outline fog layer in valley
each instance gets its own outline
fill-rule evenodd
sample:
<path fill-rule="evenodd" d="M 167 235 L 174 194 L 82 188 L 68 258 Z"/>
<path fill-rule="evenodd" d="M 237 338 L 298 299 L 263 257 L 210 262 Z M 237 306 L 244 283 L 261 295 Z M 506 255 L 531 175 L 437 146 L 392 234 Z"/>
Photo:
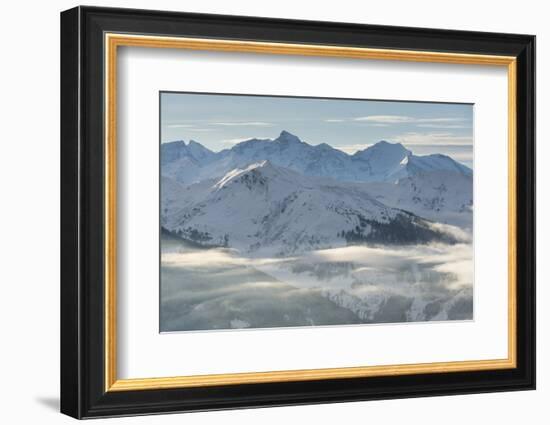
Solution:
<path fill-rule="evenodd" d="M 172 331 L 299 326 L 318 326 L 367 323 L 389 323 L 436 320 L 468 320 L 473 318 L 472 274 L 472 244 L 441 244 L 388 247 L 352 246 L 314 251 L 296 256 L 280 258 L 257 258 L 242 256 L 235 249 L 221 248 L 204 249 L 165 235 L 162 242 L 161 269 L 161 331 Z"/>

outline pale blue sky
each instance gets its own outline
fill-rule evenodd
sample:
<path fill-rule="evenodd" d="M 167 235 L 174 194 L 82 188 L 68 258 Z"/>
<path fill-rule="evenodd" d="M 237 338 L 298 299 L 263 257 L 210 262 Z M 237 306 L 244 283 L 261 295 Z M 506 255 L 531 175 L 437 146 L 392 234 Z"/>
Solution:
<path fill-rule="evenodd" d="M 329 99 L 180 93 L 162 92 L 161 97 L 161 142 L 196 140 L 215 152 L 231 147 L 240 141 L 252 138 L 276 138 L 283 129 L 296 135 L 302 140 L 313 145 L 325 143 L 350 154 L 382 140 L 402 143 L 416 154 L 443 153 L 471 167 L 473 152 L 473 104 L 461 104 Z"/>

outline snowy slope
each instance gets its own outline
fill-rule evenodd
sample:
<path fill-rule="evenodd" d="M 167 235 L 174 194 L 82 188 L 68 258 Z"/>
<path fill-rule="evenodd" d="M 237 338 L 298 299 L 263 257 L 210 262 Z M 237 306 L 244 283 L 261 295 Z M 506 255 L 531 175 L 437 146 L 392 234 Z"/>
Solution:
<path fill-rule="evenodd" d="M 177 199 L 164 214 L 164 227 L 184 238 L 208 246 L 228 246 L 244 252 L 284 255 L 315 249 L 358 243 L 413 244 L 435 241 L 453 242 L 457 239 L 451 228 L 438 227 L 410 213 L 390 207 L 372 197 L 362 184 L 339 182 L 333 179 L 304 176 L 292 170 L 274 165 L 265 160 L 240 169 L 232 170 L 218 180 L 204 181 L 187 187 L 175 186 L 177 194 L 167 194 L 167 199 Z"/>
<path fill-rule="evenodd" d="M 200 181 L 200 176 L 202 169 L 199 163 L 195 159 L 190 156 L 183 156 L 161 166 L 161 172 L 162 176 L 178 182 L 183 185 L 193 183 Z"/>
<path fill-rule="evenodd" d="M 406 210 L 425 218 L 442 223 L 455 225 L 465 228 L 472 229 L 473 190 L 472 177 L 451 171 L 443 171 L 424 172 L 402 178 L 395 182 L 374 182 L 364 183 L 366 191 L 378 200 L 387 205 Z"/>
<path fill-rule="evenodd" d="M 311 146 L 284 130 L 276 140 L 264 139 L 253 139 L 237 144 L 232 148 L 216 153 L 193 141 L 186 144 L 182 141 L 161 145 L 162 176 L 186 185 L 192 185 L 202 181 L 218 180 L 235 170 L 242 170 L 253 164 L 267 160 L 273 165 L 295 171 L 301 175 L 315 177 L 327 177 L 343 182 L 360 182 L 365 184 L 365 190 L 386 205 L 406 210 L 430 220 L 472 228 L 472 170 L 447 156 L 438 154 L 422 156 L 415 155 L 401 144 L 382 141 L 352 155 L 348 155 L 325 144 Z"/>

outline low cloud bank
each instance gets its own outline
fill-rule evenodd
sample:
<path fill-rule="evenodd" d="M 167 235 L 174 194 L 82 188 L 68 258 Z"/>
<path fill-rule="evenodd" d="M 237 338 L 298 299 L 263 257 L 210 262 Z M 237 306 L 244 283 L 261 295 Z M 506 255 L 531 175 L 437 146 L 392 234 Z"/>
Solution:
<path fill-rule="evenodd" d="M 241 282 L 233 278 L 231 294 L 238 288 L 241 297 L 259 287 L 268 287 L 277 282 L 299 291 L 312 291 L 323 296 L 337 306 L 350 311 L 363 323 L 379 323 L 436 320 L 473 320 L 473 252 L 471 243 L 449 245 L 441 244 L 393 247 L 352 246 L 314 251 L 299 256 L 280 258 L 252 258 L 240 255 L 235 249 L 216 249 L 202 250 L 176 249 L 162 254 L 162 266 L 185 273 L 193 272 L 201 275 L 236 276 L 244 270 L 259 272 L 263 276 L 269 277 L 269 284 L 262 278 L 257 284 L 253 281 Z M 213 287 L 211 297 L 220 296 Z M 244 318 L 235 317 L 233 325 Z M 209 294 L 203 294 L 206 301 Z M 253 322 L 246 320 L 253 328 Z"/>

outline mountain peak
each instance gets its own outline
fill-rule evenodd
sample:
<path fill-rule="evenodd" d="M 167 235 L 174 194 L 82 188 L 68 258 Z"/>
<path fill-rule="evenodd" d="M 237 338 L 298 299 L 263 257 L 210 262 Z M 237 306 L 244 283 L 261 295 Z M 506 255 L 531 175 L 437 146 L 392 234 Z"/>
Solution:
<path fill-rule="evenodd" d="M 188 156 L 189 152 L 188 151 L 187 146 L 183 140 L 179 140 L 161 144 L 161 160 L 162 164 L 166 164 L 177 160 L 183 157 Z"/>
<path fill-rule="evenodd" d="M 301 143 L 301 140 L 296 136 L 285 130 L 283 130 L 275 141 L 279 142 L 292 143 Z"/>
<path fill-rule="evenodd" d="M 370 148 L 383 149 L 387 150 L 390 149 L 398 151 L 409 152 L 402 144 L 398 142 L 396 143 L 392 143 L 385 140 L 380 140 L 380 141 L 369 147 Z"/>
<path fill-rule="evenodd" d="M 408 159 L 412 154 L 412 152 L 399 143 L 391 143 L 383 140 L 361 151 L 356 152 L 352 158 L 368 164 L 368 169 L 371 176 L 377 176 L 383 180 L 387 178 L 388 175 L 392 175 L 402 167 L 407 165 Z"/>
<path fill-rule="evenodd" d="M 197 146 L 204 147 L 201 143 L 194 141 L 196 140 L 191 140 L 188 142 L 188 146 Z"/>
<path fill-rule="evenodd" d="M 182 147 L 186 146 L 186 144 L 184 140 L 177 140 L 175 141 L 165 142 L 161 144 L 163 148 L 169 148 Z"/>
<path fill-rule="evenodd" d="M 216 154 L 201 144 L 191 139 L 187 144 L 182 140 L 166 143 L 161 144 L 161 162 L 163 165 L 186 158 L 196 163 L 201 166 L 210 163 L 216 159 Z"/>
<path fill-rule="evenodd" d="M 200 143 L 193 140 L 189 140 L 187 147 L 188 149 L 196 159 L 201 160 L 206 157 L 211 157 L 216 154 L 213 154 L 215 153 Z"/>
<path fill-rule="evenodd" d="M 362 159 L 368 159 L 372 157 L 387 156 L 397 158 L 401 161 L 404 157 L 412 155 L 412 152 L 404 147 L 401 143 L 392 143 L 382 140 L 370 146 L 363 150 L 357 152 L 353 155 Z"/>

